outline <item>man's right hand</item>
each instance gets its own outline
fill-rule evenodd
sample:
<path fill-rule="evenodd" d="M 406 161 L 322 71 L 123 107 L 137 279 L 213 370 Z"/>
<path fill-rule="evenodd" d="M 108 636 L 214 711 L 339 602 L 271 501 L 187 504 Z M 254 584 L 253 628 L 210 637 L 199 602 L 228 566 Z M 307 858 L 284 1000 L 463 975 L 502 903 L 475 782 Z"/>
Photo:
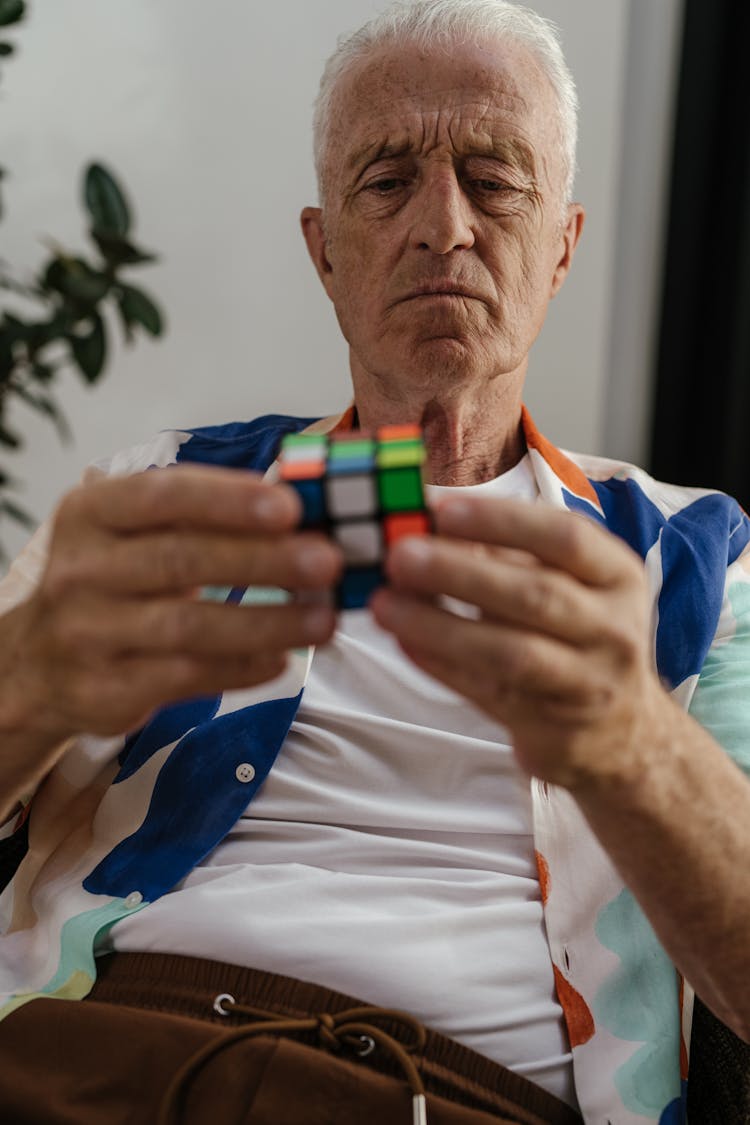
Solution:
<path fill-rule="evenodd" d="M 334 584 L 343 565 L 339 550 L 323 536 L 295 533 L 301 510 L 297 495 L 287 485 L 270 485 L 251 472 L 186 464 L 81 486 L 65 496 L 55 515 L 46 570 L 32 597 L 0 618 L 0 731 L 4 748 L 0 762 L 0 787 L 6 797 L 16 797 L 34 787 L 55 762 L 61 742 L 72 733 L 117 734 L 141 725 L 155 708 L 178 699 L 256 685 L 283 672 L 288 649 L 328 640 L 336 624 L 333 609 L 308 605 L 243 606 L 219 604 L 198 598 L 201 586 L 270 586 L 301 590 L 321 590 Z"/>

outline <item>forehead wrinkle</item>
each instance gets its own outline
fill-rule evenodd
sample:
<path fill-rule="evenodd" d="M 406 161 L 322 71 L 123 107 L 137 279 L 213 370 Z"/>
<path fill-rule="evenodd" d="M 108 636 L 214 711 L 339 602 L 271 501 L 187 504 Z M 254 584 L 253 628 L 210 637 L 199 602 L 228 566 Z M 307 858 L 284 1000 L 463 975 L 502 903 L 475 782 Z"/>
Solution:
<path fill-rule="evenodd" d="M 463 114 L 458 110 L 459 121 L 445 121 L 445 144 L 459 157 L 482 156 L 496 159 L 531 176 L 536 172 L 535 149 L 520 136 L 508 135 L 506 130 L 499 131 L 489 112 L 467 122 Z M 381 160 L 410 154 L 423 155 L 440 147 L 440 112 L 428 116 L 434 117 L 430 127 L 421 115 L 418 130 L 413 130 L 401 120 L 396 129 L 389 130 L 384 124 L 383 130 L 351 151 L 344 162 L 344 168 L 347 173 L 355 173 Z M 454 106 L 449 117 L 455 118 L 457 112 Z"/>

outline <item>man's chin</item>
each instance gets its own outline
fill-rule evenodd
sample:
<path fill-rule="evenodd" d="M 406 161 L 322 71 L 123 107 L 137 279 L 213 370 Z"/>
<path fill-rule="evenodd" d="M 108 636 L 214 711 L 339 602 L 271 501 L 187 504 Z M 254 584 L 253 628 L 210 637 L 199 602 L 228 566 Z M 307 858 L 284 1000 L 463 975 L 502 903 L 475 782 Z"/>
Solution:
<path fill-rule="evenodd" d="M 476 341 L 470 341 L 455 335 L 445 334 L 422 337 L 405 342 L 398 354 L 394 354 L 391 363 L 378 365 L 381 371 L 387 371 L 390 377 L 401 381 L 407 385 L 448 389 L 453 384 L 464 384 L 472 381 L 485 379 L 489 373 L 488 355 L 486 351 L 476 345 Z"/>

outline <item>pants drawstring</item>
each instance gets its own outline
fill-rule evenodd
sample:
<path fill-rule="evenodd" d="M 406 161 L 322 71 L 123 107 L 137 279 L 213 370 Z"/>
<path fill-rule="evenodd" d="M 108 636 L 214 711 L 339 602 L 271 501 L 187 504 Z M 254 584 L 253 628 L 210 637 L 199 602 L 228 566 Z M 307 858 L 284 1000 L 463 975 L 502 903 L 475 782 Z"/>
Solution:
<path fill-rule="evenodd" d="M 409 1053 L 424 1049 L 427 1034 L 421 1024 L 409 1014 L 398 1010 L 364 1006 L 341 1011 L 335 1014 L 325 1013 L 304 1018 L 288 1018 L 236 1002 L 231 995 L 224 993 L 214 998 L 213 1009 L 222 1016 L 237 1015 L 256 1021 L 218 1034 L 216 1038 L 189 1057 L 176 1073 L 166 1091 L 159 1110 L 158 1125 L 179 1125 L 181 1111 L 189 1084 L 211 1059 L 223 1051 L 242 1041 L 258 1036 L 272 1034 L 289 1035 L 317 1031 L 319 1046 L 332 1051 L 347 1048 L 362 1059 L 379 1047 L 390 1055 L 401 1069 L 412 1093 L 412 1125 L 427 1125 L 425 1088 L 418 1070 Z M 377 1026 L 376 1020 L 396 1022 L 412 1033 L 414 1039 L 403 1043 Z"/>

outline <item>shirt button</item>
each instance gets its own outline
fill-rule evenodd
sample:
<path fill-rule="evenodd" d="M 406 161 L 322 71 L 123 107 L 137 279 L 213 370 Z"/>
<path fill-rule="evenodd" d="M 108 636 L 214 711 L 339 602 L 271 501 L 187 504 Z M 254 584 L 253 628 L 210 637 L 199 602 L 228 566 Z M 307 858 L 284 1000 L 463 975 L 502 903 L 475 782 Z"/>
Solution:
<path fill-rule="evenodd" d="M 256 772 L 253 766 L 249 763 L 241 763 L 236 769 L 235 773 L 238 780 L 243 783 L 247 783 L 253 780 Z"/>
<path fill-rule="evenodd" d="M 143 899 L 141 892 L 135 891 L 129 894 L 126 898 L 124 904 L 127 909 L 132 909 L 142 903 Z"/>

